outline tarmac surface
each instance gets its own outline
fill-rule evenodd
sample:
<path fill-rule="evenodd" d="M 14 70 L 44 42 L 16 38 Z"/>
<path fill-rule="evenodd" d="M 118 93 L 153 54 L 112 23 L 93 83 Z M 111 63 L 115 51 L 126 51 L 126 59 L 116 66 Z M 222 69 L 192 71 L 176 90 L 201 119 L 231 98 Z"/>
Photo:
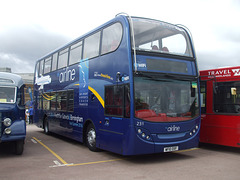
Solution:
<path fill-rule="evenodd" d="M 77 179 L 86 180 L 135 180 L 177 180 L 193 180 L 203 179 L 206 180 L 240 180 L 240 148 L 235 148 L 204 144 L 199 148 L 183 151 L 147 155 L 131 156 L 123 156 L 104 151 L 98 152 L 90 152 L 87 147 L 81 143 L 56 135 L 45 135 L 42 129 L 38 128 L 34 125 L 27 125 L 27 135 L 24 152 L 21 156 L 15 155 L 11 149 L 13 145 L 8 143 L 0 144 L 0 180 L 19 180 L 23 179 L 36 180 L 48 179 L 61 180 L 73 180 Z"/>

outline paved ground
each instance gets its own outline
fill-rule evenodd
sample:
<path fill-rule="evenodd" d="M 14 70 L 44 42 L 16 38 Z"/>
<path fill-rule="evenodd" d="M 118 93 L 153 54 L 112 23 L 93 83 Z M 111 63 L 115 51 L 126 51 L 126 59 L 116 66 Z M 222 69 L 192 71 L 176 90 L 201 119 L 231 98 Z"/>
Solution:
<path fill-rule="evenodd" d="M 240 149 L 231 148 L 219 146 L 213 146 L 205 145 L 200 148 L 194 150 L 172 153 L 165 153 L 148 155 L 125 157 L 104 151 L 95 153 L 88 150 L 85 146 L 80 143 L 55 135 L 48 136 L 43 134 L 43 130 L 38 128 L 34 125 L 28 125 L 27 130 L 27 137 L 24 152 L 22 156 L 14 155 L 10 149 L 12 144 L 0 144 L 0 180 L 27 179 L 31 180 L 46 179 L 53 179 L 57 180 L 65 179 L 69 180 L 74 179 L 79 179 L 106 180 L 110 179 L 117 180 L 125 180 L 132 179 L 143 180 L 151 179 L 155 180 L 159 179 L 164 180 L 200 179 L 233 180 L 239 180 L 240 160 Z"/>

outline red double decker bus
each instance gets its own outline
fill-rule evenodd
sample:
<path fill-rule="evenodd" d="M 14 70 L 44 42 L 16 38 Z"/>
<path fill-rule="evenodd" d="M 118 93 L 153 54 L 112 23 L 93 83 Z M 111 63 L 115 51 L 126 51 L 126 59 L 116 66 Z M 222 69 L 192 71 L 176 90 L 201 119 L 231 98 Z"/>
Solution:
<path fill-rule="evenodd" d="M 202 113 L 201 120 L 201 124 L 200 142 L 216 144 L 220 145 L 236 147 L 240 147 L 240 66 L 236 67 L 230 67 L 222 68 L 200 71 L 201 101 L 202 102 L 201 109 Z"/>

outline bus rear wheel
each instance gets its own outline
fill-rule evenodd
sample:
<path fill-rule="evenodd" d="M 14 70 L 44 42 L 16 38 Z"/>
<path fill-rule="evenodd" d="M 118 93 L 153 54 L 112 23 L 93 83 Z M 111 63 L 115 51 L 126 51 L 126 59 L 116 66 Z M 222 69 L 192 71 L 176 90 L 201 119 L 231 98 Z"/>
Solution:
<path fill-rule="evenodd" d="M 44 124 L 43 125 L 44 129 L 44 133 L 48 135 L 50 134 L 48 120 L 47 116 L 44 120 Z"/>
<path fill-rule="evenodd" d="M 90 150 L 96 152 L 98 151 L 98 148 L 96 146 L 96 131 L 93 125 L 94 124 L 89 124 L 87 128 L 86 134 L 85 138 L 86 136 L 86 144 L 89 149 Z"/>

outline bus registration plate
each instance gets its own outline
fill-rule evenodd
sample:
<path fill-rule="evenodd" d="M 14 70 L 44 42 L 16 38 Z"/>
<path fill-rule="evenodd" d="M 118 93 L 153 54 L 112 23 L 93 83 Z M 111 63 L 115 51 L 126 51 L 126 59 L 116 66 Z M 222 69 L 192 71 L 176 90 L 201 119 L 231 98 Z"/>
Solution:
<path fill-rule="evenodd" d="M 177 146 L 174 146 L 170 147 L 166 147 L 164 148 L 164 152 L 170 152 L 179 150 L 179 147 Z"/>

